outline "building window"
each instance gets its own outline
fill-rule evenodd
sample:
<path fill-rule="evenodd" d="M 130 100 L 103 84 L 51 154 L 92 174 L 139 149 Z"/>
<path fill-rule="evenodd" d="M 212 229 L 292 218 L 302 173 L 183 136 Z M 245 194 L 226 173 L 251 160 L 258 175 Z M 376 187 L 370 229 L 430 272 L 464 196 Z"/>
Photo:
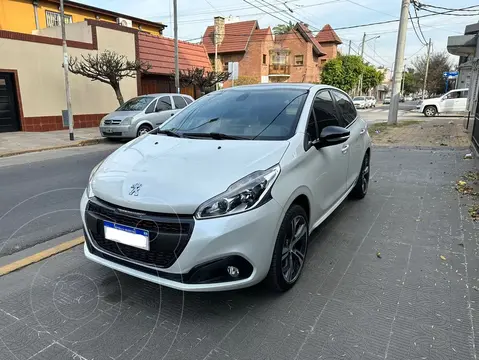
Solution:
<path fill-rule="evenodd" d="M 266 54 L 263 54 L 262 61 L 263 64 L 266 64 Z"/>
<path fill-rule="evenodd" d="M 61 26 L 61 14 L 58 12 L 54 12 L 46 10 L 46 26 L 49 27 Z M 72 16 L 70 15 L 64 15 L 64 20 L 66 25 L 67 24 L 72 23 Z"/>
<path fill-rule="evenodd" d="M 228 71 L 229 65 L 228 67 L 229 62 L 224 62 L 223 67 L 223 71 Z"/>
<path fill-rule="evenodd" d="M 303 55 L 295 55 L 294 59 L 294 63 L 296 66 L 300 66 L 304 65 L 304 59 Z"/>

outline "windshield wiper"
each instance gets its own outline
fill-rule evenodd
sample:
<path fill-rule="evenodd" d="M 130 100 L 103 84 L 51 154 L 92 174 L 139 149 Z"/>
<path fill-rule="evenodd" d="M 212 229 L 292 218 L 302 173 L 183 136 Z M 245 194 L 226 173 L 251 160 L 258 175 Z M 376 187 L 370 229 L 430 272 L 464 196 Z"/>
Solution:
<path fill-rule="evenodd" d="M 203 137 L 212 138 L 218 140 L 249 140 L 249 138 L 238 136 L 230 135 L 222 133 L 212 132 L 208 132 L 210 133 L 183 133 L 184 136 L 193 137 Z"/>
<path fill-rule="evenodd" d="M 168 136 L 177 137 L 182 137 L 182 135 L 173 131 L 169 130 L 162 130 L 158 129 L 156 133 L 159 134 L 163 134 Z"/>

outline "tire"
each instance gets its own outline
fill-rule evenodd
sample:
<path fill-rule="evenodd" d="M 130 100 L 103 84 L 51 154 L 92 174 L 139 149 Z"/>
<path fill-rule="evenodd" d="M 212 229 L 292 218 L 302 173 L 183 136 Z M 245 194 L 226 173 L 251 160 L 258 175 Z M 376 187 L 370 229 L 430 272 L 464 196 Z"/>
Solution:
<path fill-rule="evenodd" d="M 137 137 L 141 136 L 152 130 L 152 128 L 151 126 L 147 124 L 144 124 L 140 126 L 137 131 Z"/>
<path fill-rule="evenodd" d="M 424 108 L 423 112 L 426 117 L 432 117 L 436 115 L 437 113 L 437 108 L 435 106 L 429 105 Z"/>
<path fill-rule="evenodd" d="M 370 156 L 368 152 L 367 152 L 364 157 L 363 161 L 357 182 L 355 186 L 351 192 L 351 197 L 358 199 L 362 199 L 366 196 L 368 189 L 369 185 L 370 171 Z"/>
<path fill-rule="evenodd" d="M 305 210 L 299 205 L 293 204 L 286 213 L 279 230 L 274 249 L 270 268 L 265 280 L 269 287 L 273 290 L 279 292 L 284 292 L 292 288 L 299 278 L 304 267 L 309 239 L 309 229 L 308 218 Z M 297 236 L 293 236 L 293 230 L 294 228 Z M 298 240 L 293 243 L 294 238 Z"/>

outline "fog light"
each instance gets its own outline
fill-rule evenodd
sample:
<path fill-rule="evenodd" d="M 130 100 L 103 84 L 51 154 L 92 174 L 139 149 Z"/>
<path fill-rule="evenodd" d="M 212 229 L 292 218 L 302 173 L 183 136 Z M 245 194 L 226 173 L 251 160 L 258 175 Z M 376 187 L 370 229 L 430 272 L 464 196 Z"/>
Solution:
<path fill-rule="evenodd" d="M 239 269 L 233 266 L 227 266 L 227 271 L 230 276 L 234 278 L 238 277 L 239 275 Z"/>

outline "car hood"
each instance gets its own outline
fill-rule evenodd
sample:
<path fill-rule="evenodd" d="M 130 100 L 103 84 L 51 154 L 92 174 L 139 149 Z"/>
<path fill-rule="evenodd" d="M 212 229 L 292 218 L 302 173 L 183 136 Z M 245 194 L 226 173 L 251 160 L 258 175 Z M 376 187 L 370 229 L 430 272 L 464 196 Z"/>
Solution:
<path fill-rule="evenodd" d="M 439 97 L 438 98 L 434 98 L 424 99 L 422 102 L 421 100 L 421 105 L 436 104 L 440 101 L 441 98 Z"/>
<path fill-rule="evenodd" d="M 110 113 L 103 118 L 103 120 L 114 120 L 112 119 L 122 120 L 128 117 L 131 117 L 137 115 L 141 113 L 141 111 L 115 111 Z"/>
<path fill-rule="evenodd" d="M 192 214 L 205 201 L 223 192 L 233 183 L 254 171 L 266 169 L 277 164 L 289 146 L 289 141 L 264 141 L 199 139 L 177 138 L 151 134 L 136 139 L 118 149 L 104 161 L 92 178 L 91 187 L 96 197 L 111 203 L 133 209 L 163 213 Z M 140 187 L 138 193 L 132 192 L 137 183 Z"/>
<path fill-rule="evenodd" d="M 363 103 L 366 101 L 364 100 L 353 100 L 353 103 Z"/>

